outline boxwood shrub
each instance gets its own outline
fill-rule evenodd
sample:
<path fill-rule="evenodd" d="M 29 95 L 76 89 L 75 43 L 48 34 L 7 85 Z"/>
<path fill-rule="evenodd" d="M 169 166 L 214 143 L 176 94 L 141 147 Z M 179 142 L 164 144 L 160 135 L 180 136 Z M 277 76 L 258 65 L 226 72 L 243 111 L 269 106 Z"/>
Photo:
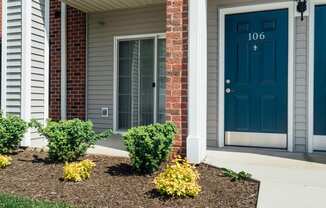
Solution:
<path fill-rule="evenodd" d="M 173 141 L 177 131 L 175 125 L 171 123 L 166 123 L 164 124 L 156 124 L 147 126 L 143 126 L 130 129 L 124 137 L 124 143 L 129 153 L 134 170 L 140 173 L 152 173 L 157 170 L 160 166 L 168 157 L 172 147 Z"/>
<path fill-rule="evenodd" d="M 0 116 L 0 154 L 6 154 L 10 153 L 18 148 L 28 127 L 28 124 L 23 120 L 17 116 L 9 115 L 7 117 L 3 117 L 1 113 Z"/>
<path fill-rule="evenodd" d="M 77 160 L 81 157 L 85 155 L 87 150 L 94 145 L 100 140 L 105 139 L 112 135 L 112 131 L 108 130 L 102 133 L 98 134 L 93 130 L 93 125 L 91 121 L 82 121 L 78 119 L 63 121 L 49 121 L 46 127 L 42 127 L 40 124 L 35 121 L 32 122 L 32 126 L 38 129 L 38 131 L 48 139 L 49 157 L 50 161 L 61 162 L 72 162 Z"/>

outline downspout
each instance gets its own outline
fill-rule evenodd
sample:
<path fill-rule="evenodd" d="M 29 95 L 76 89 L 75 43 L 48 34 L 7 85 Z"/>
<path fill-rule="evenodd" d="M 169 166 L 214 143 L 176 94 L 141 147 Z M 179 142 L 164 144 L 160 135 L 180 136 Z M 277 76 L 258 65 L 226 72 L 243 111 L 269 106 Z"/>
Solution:
<path fill-rule="evenodd" d="M 62 120 L 66 120 L 67 116 L 67 68 L 67 8 L 65 3 L 61 2 L 61 118 Z"/>

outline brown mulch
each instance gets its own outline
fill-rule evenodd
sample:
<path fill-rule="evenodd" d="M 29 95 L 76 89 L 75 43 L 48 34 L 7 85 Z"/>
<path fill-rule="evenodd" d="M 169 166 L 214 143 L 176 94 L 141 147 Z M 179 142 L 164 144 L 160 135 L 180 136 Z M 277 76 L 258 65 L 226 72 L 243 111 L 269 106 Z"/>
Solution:
<path fill-rule="evenodd" d="M 53 201 L 62 201 L 78 207 L 94 207 L 99 208 L 103 207 L 126 208 L 193 208 L 191 207 L 210 208 L 216 207 L 223 208 L 255 208 L 258 196 L 259 183 L 255 181 L 235 182 L 231 182 L 229 178 L 224 177 L 219 169 L 214 168 L 207 165 L 199 165 L 198 169 L 201 175 L 200 183 L 203 190 L 201 194 L 195 198 L 184 198 L 180 199 L 161 197 L 158 195 L 152 182 L 155 176 L 143 176 L 134 174 L 128 160 L 129 159 L 103 156 L 88 156 L 87 158 L 93 160 L 97 165 L 91 177 L 88 181 L 80 183 L 62 182 L 62 164 L 52 164 L 47 162 L 45 153 L 41 153 L 34 151 L 24 151 L 12 156 L 14 160 L 12 165 L 6 169 L 0 170 L 0 192 L 9 193 L 22 196 L 26 196 L 36 199 L 43 199 Z"/>

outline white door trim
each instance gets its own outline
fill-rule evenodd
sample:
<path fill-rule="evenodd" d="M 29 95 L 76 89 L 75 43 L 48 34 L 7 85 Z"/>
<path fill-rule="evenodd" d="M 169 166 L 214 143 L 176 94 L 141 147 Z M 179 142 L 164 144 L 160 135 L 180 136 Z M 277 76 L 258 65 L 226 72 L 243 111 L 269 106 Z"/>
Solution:
<path fill-rule="evenodd" d="M 294 36 L 295 6 L 295 2 L 291 1 L 287 2 L 277 3 L 259 4 L 247 6 L 236 7 L 228 8 L 224 8 L 219 10 L 219 68 L 218 99 L 219 97 L 218 106 L 218 141 L 219 147 L 224 147 L 224 135 L 225 131 L 224 122 L 224 114 L 225 106 L 224 108 L 225 97 L 224 89 L 225 69 L 225 16 L 231 14 L 236 14 L 252 12 L 265 11 L 280 9 L 288 9 L 289 18 L 288 19 L 288 43 L 288 108 L 288 131 L 287 135 L 288 139 L 288 151 L 292 152 L 294 145 L 293 133 L 294 99 Z"/>
<path fill-rule="evenodd" d="M 117 99 L 118 93 L 118 81 L 117 83 L 118 75 L 118 62 L 117 64 L 118 58 L 118 45 L 119 41 L 124 40 L 138 40 L 150 38 L 154 38 L 155 42 L 155 50 L 157 50 L 157 39 L 165 39 L 165 33 L 152 33 L 148 34 L 140 34 L 132 35 L 118 36 L 114 36 L 114 53 L 113 51 L 114 56 L 113 61 L 114 66 L 113 83 L 114 81 L 113 93 L 114 97 L 113 102 L 113 131 L 115 134 L 119 134 L 123 135 L 127 132 L 119 131 L 118 126 L 117 120 L 118 110 L 118 97 Z M 154 95 L 155 99 L 158 96 Z M 154 110 L 156 111 L 157 110 L 154 106 Z M 156 113 L 157 112 L 153 113 L 156 114 Z"/>
<path fill-rule="evenodd" d="M 323 144 L 322 140 L 326 140 L 325 136 L 320 136 L 314 135 L 314 64 L 315 36 L 315 7 L 319 5 L 325 4 L 326 6 L 326 0 L 311 0 L 310 3 L 310 7 L 309 30 L 309 55 L 308 78 L 308 131 L 308 150 L 311 154 L 314 150 L 326 150 L 325 148 L 326 144 L 325 141 Z"/>

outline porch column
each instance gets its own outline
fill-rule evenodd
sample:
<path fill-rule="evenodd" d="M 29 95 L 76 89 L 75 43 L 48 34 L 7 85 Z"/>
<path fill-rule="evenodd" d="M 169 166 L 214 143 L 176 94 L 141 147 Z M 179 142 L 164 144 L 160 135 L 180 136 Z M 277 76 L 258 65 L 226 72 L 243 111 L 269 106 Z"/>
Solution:
<path fill-rule="evenodd" d="M 49 61 L 48 45 L 49 41 L 49 30 L 48 26 L 49 14 L 49 0 L 41 0 L 37 2 L 32 2 L 32 0 L 20 0 L 14 1 L 2 0 L 2 7 L 3 11 L 2 18 L 2 30 L 3 34 L 2 45 L 2 78 L 1 83 L 2 87 L 1 100 L 1 108 L 4 114 L 10 114 L 17 115 L 27 121 L 34 119 L 44 123 L 48 118 L 48 85 L 49 79 L 48 75 Z M 41 140 L 42 138 L 35 131 L 29 130 L 22 143 L 22 146 L 31 146 L 33 141 Z"/>
<path fill-rule="evenodd" d="M 203 161 L 206 155 L 207 141 L 207 0 L 189 0 L 189 43 L 188 64 L 189 62 L 188 71 L 188 126 L 187 151 L 187 158 L 194 163 L 199 163 Z"/>
<path fill-rule="evenodd" d="M 187 92 L 188 84 L 187 76 L 188 64 L 187 60 L 188 46 L 188 0 L 167 0 L 166 3 L 166 65 L 167 78 L 166 87 L 166 120 L 175 123 L 179 131 L 174 146 L 174 154 L 185 155 L 186 153 L 186 140 L 188 132 L 187 116 L 188 112 L 187 107 Z"/>

